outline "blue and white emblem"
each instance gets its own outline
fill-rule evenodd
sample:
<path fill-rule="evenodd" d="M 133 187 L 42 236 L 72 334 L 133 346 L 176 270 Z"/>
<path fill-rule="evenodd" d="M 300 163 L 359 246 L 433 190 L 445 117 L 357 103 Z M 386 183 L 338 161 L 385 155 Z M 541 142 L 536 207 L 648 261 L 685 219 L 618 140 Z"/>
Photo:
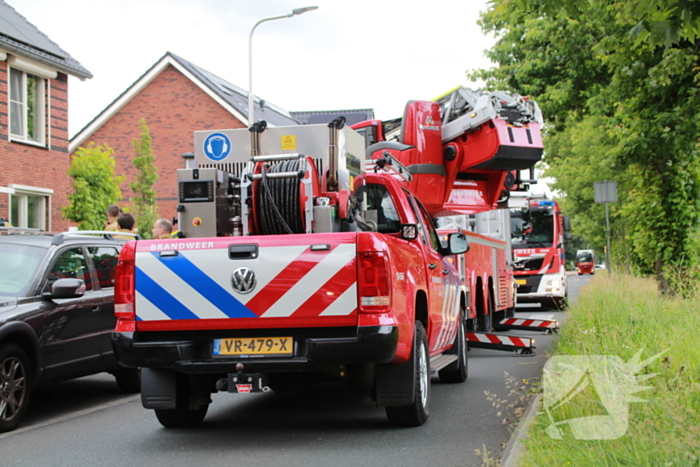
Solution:
<path fill-rule="evenodd" d="M 231 143 L 229 138 L 224 133 L 211 133 L 205 140 L 203 144 L 203 149 L 206 156 L 210 159 L 216 161 L 220 161 L 228 157 L 231 150 Z"/>

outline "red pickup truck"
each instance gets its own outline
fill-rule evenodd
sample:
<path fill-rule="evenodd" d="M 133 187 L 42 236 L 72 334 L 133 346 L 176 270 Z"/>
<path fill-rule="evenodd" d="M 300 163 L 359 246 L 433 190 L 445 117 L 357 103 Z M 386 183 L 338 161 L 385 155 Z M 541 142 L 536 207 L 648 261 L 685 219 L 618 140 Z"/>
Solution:
<path fill-rule="evenodd" d="M 196 425 L 205 418 L 212 392 L 222 391 L 241 393 L 274 391 L 281 394 L 293 394 L 324 380 L 345 380 L 358 390 L 360 397 L 384 408 L 391 422 L 414 427 L 423 424 L 429 415 L 431 373 L 437 372 L 444 382 L 461 382 L 467 379 L 467 346 L 465 340 L 465 289 L 447 256 L 466 252 L 469 243 L 462 233 L 451 233 L 443 245 L 421 201 L 389 174 L 368 173 L 355 178 L 356 196 L 365 198 L 376 225 L 375 229 L 328 233 L 175 239 L 127 242 L 120 255 L 115 288 L 115 304 L 118 321 L 112 343 L 121 365 L 142 368 L 142 401 L 145 408 L 153 409 L 162 425 L 172 427 Z"/>

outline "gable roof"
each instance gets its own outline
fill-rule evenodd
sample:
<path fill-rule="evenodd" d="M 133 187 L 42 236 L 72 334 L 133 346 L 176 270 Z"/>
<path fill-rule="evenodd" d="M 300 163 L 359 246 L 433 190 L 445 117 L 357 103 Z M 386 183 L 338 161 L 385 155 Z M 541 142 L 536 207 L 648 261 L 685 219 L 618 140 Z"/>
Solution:
<path fill-rule="evenodd" d="M 294 111 L 290 112 L 290 115 L 304 125 L 311 124 L 323 124 L 328 123 L 340 116 L 346 117 L 346 124 L 350 126 L 360 122 L 374 119 L 374 109 L 347 109 L 345 110 L 311 111 Z"/>
<path fill-rule="evenodd" d="M 2 0 L 0 0 L 0 48 L 7 51 L 43 64 L 57 70 L 84 80 L 92 77 L 91 73 L 13 8 Z"/>
<path fill-rule="evenodd" d="M 70 139 L 69 152 L 73 152 L 79 146 L 144 88 L 170 64 L 179 71 L 236 118 L 247 125 L 248 107 L 248 93 L 240 88 L 217 76 L 170 52 L 166 54 L 139 78 L 107 107 L 74 136 Z M 278 126 L 295 125 L 299 123 L 282 109 L 256 97 L 255 118 L 266 120 L 269 126 Z"/>

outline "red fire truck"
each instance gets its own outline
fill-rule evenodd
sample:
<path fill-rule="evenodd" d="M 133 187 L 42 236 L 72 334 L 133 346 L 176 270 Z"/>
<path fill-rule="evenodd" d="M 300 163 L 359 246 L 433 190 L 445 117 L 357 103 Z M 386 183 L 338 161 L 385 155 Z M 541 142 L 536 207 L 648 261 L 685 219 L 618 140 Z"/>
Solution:
<path fill-rule="evenodd" d="M 591 274 L 591 275 L 595 273 L 595 259 L 593 250 L 578 250 L 576 256 L 576 270 L 578 275 L 587 274 Z"/>
<path fill-rule="evenodd" d="M 502 330 L 501 321 L 514 316 L 516 301 L 510 240 L 510 225 L 507 209 L 499 209 L 462 217 L 451 217 L 437 219 L 440 226 L 439 232 L 444 236 L 454 232 L 461 232 L 467 237 L 470 247 L 468 251 L 455 257 L 455 265 L 465 285 L 467 293 L 467 305 L 469 310 L 475 310 L 476 318 L 467 326 L 470 330 L 489 333 L 493 330 Z"/>
<path fill-rule="evenodd" d="M 467 376 L 466 326 L 478 317 L 478 309 L 467 305 L 467 289 L 448 258 L 463 254 L 468 246 L 465 235 L 454 231 L 443 245 L 430 219 L 441 216 L 458 215 L 495 208 L 508 197 L 509 171 L 532 166 L 542 155 L 539 125 L 532 114 L 534 107 L 517 96 L 481 94 L 476 98 L 459 88 L 440 101 L 410 101 L 399 125 L 373 121 L 359 125 L 363 135 L 345 126 L 343 117 L 325 125 L 268 128 L 262 121 L 246 129 L 195 132 L 195 169 L 178 170 L 180 239 L 129 242 L 120 256 L 115 287 L 115 305 L 118 322 L 112 341 L 121 364 L 142 369 L 142 401 L 165 427 L 196 425 L 204 419 L 213 392 L 249 393 L 269 391 L 292 394 L 314 383 L 329 379 L 349 382 L 365 400 L 386 408 L 388 418 L 401 425 L 419 426 L 429 417 L 430 375 L 434 371 L 446 382 L 463 382 Z M 396 141 L 386 137 L 395 128 Z"/>
<path fill-rule="evenodd" d="M 535 306 L 553 309 L 565 309 L 566 303 L 565 240 L 571 239 L 569 218 L 563 215 L 556 201 L 538 197 L 532 197 L 521 199 L 510 197 L 510 209 L 513 255 L 514 253 L 514 274 L 517 285 L 517 295 L 518 307 Z"/>

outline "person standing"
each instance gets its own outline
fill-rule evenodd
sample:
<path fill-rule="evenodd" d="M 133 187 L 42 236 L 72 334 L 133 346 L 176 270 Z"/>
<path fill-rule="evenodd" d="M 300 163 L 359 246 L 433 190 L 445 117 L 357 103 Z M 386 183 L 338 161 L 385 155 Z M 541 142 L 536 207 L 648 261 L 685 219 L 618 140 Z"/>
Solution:
<path fill-rule="evenodd" d="M 120 216 L 121 212 L 120 208 L 116 204 L 111 204 L 107 209 L 106 213 L 107 217 L 106 226 L 105 231 L 118 231 L 119 227 L 117 221 L 118 217 Z"/>
<path fill-rule="evenodd" d="M 118 228 L 117 232 L 135 233 L 134 227 L 135 223 L 135 220 L 132 214 L 128 213 L 124 213 L 119 216 L 117 220 Z M 137 237 L 126 235 L 114 235 L 115 238 L 130 240 L 135 240 Z"/>
<path fill-rule="evenodd" d="M 155 221 L 151 232 L 153 239 L 168 239 L 172 238 L 172 231 L 173 225 L 166 219 L 162 218 Z"/>

